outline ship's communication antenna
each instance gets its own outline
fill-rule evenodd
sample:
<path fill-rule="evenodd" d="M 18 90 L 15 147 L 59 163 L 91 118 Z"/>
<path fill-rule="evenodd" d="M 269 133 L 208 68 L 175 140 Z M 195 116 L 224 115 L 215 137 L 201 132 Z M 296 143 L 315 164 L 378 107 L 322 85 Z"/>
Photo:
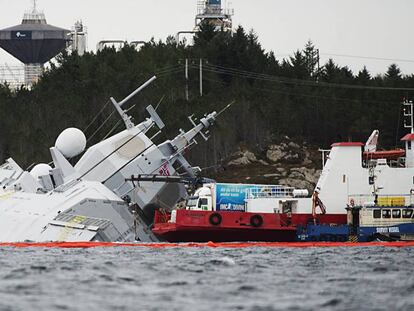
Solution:
<path fill-rule="evenodd" d="M 160 130 L 164 128 L 165 126 L 164 122 L 162 120 L 159 116 L 155 109 L 154 109 L 152 105 L 149 105 L 146 109 L 154 123 L 155 123 Z"/>
<path fill-rule="evenodd" d="M 414 134 L 414 130 L 413 103 L 412 101 L 404 100 L 403 104 L 404 108 L 403 107 L 404 123 L 404 127 L 410 129 L 411 134 Z"/>
<path fill-rule="evenodd" d="M 134 124 L 131 120 L 131 116 L 128 115 L 126 111 L 122 109 L 122 105 L 123 105 L 140 92 L 150 84 L 156 79 L 156 76 L 154 76 L 146 82 L 129 95 L 125 98 L 122 101 L 118 102 L 112 97 L 110 99 L 113 104 L 120 115 L 125 124 L 126 128 L 129 129 L 133 128 L 135 126 Z M 162 126 L 163 128 L 163 124 L 161 125 L 158 115 L 153 110 L 153 109 L 148 113 L 152 113 L 151 118 L 154 114 L 156 120 L 157 126 Z"/>

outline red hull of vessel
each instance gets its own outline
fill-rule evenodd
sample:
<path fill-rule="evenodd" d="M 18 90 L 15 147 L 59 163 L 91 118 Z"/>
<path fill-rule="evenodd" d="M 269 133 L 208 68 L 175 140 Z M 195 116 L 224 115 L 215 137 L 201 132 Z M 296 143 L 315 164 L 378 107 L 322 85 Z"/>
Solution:
<path fill-rule="evenodd" d="M 178 210 L 175 223 L 170 222 L 170 215 L 157 212 L 155 218 L 153 232 L 160 238 L 169 242 L 242 242 L 249 241 L 272 242 L 291 242 L 296 241 L 296 225 L 306 226 L 306 224 L 314 222 L 312 214 L 295 214 L 289 215 L 285 214 L 265 213 L 229 212 L 196 211 L 182 210 Z M 343 225 L 347 223 L 347 214 L 326 214 L 316 216 L 316 222 L 320 224 Z M 250 224 L 252 217 L 258 215 L 264 220 L 258 228 Z M 218 213 L 221 217 L 221 223 L 215 225 L 210 222 L 210 216 Z"/>
<path fill-rule="evenodd" d="M 242 242 L 247 241 L 280 242 L 292 242 L 296 240 L 296 227 L 291 225 L 286 215 L 276 214 L 257 213 L 235 212 L 222 212 L 200 211 L 178 210 L 175 223 L 167 222 L 165 217 L 159 213 L 156 214 L 153 232 L 160 238 L 169 242 L 231 242 L 238 241 Z M 220 224 L 211 224 L 211 216 L 219 214 L 221 219 Z M 252 217 L 263 219 L 259 226 L 251 225 Z"/>
<path fill-rule="evenodd" d="M 169 224 L 166 226 L 159 227 L 152 230 L 159 237 L 168 242 L 217 242 L 246 242 L 250 241 L 255 242 L 259 241 L 262 242 L 292 242 L 296 240 L 296 229 L 288 229 L 280 230 L 270 229 L 224 228 L 220 227 L 212 228 L 208 228 L 193 226 L 182 226 L 174 224 Z"/>

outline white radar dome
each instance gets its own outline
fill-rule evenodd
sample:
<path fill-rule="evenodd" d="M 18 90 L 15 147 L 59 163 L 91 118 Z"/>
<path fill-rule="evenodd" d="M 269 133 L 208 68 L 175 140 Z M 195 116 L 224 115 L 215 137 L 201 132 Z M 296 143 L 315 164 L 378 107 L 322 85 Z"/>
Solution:
<path fill-rule="evenodd" d="M 30 171 L 30 175 L 37 180 L 40 176 L 42 176 L 49 175 L 49 171 L 53 168 L 47 164 L 41 163 L 33 167 L 34 168 Z"/>
<path fill-rule="evenodd" d="M 84 151 L 86 146 L 86 138 L 83 132 L 76 128 L 68 128 L 61 133 L 58 137 L 56 141 L 55 146 L 66 158 L 70 158 L 74 157 L 78 155 Z"/>

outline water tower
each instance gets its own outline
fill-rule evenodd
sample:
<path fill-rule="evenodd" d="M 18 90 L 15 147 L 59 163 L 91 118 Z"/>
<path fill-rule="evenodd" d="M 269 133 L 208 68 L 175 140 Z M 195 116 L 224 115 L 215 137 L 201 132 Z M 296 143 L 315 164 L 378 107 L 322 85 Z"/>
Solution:
<path fill-rule="evenodd" d="M 222 0 L 203 0 L 198 2 L 198 8 L 196 18 L 196 26 L 195 31 L 198 31 L 201 24 L 207 22 L 212 25 L 216 27 L 217 30 L 232 31 L 232 17 L 234 14 L 234 9 L 225 8 L 222 3 Z"/>
<path fill-rule="evenodd" d="M 32 10 L 24 14 L 22 24 L 1 30 L 0 31 L 0 47 L 19 60 L 25 65 L 25 85 L 32 85 L 38 78 L 42 73 L 44 64 L 54 57 L 60 52 L 67 47 L 71 40 L 70 33 L 72 31 L 60 28 L 47 24 L 44 13 L 37 10 L 36 4 L 36 0 L 34 0 L 34 4 Z"/>

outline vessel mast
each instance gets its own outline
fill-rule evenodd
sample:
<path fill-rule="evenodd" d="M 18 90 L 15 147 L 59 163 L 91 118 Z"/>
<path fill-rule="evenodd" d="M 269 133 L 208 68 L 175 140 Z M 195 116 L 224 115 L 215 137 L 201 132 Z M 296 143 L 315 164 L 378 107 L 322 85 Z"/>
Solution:
<path fill-rule="evenodd" d="M 404 100 L 403 105 L 404 106 L 403 113 L 405 119 L 404 122 L 404 127 L 410 129 L 410 133 L 413 134 L 414 134 L 414 124 L 413 103 L 412 101 Z M 409 123 L 406 122 L 408 121 Z"/>
<path fill-rule="evenodd" d="M 403 103 L 403 106 L 404 128 L 406 128 L 410 129 L 410 133 L 404 136 L 401 140 L 405 142 L 405 150 L 406 154 L 405 161 L 405 166 L 410 168 L 414 167 L 414 151 L 413 147 L 414 135 L 414 119 L 413 102 L 404 99 Z"/>

